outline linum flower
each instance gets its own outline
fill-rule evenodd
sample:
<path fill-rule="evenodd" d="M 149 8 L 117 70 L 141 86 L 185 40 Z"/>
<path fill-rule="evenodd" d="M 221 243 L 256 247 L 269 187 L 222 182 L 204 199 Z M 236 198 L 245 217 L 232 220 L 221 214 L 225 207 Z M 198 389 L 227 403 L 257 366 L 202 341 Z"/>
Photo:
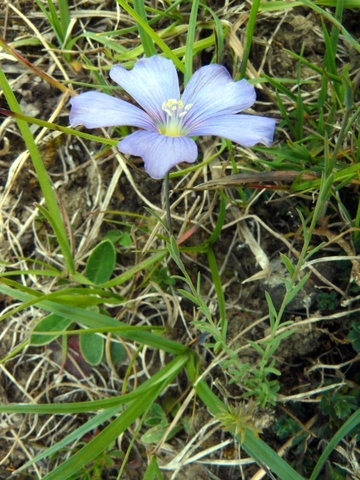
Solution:
<path fill-rule="evenodd" d="M 159 56 L 153 56 L 138 61 L 130 71 L 119 65 L 112 67 L 110 77 L 117 83 L 139 104 L 141 108 L 118 98 L 94 91 L 81 94 L 72 99 L 71 104 L 70 122 L 72 126 L 83 125 L 88 128 L 119 126 L 131 126 L 140 128 L 123 139 L 117 144 L 120 152 L 143 158 L 146 172 L 153 178 L 160 179 L 174 166 L 182 161 L 193 163 L 197 159 L 198 150 L 192 136 L 211 135 L 223 137 L 247 147 L 252 146 L 259 142 L 269 146 L 273 138 L 275 123 L 273 119 L 258 116 L 238 114 L 242 110 L 249 108 L 256 100 L 255 89 L 245 80 L 234 82 L 225 67 L 215 64 L 204 66 L 196 71 L 181 94 L 176 70 L 172 61 Z"/>

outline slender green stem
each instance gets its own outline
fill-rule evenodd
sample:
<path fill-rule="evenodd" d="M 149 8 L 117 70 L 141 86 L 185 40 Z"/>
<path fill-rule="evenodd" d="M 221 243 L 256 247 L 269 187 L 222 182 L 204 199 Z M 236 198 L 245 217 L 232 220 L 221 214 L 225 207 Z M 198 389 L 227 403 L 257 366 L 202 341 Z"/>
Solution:
<path fill-rule="evenodd" d="M 173 236 L 172 221 L 170 205 L 169 192 L 169 172 L 168 172 L 165 177 L 164 186 L 164 190 L 166 214 L 168 228 L 170 237 Z"/>

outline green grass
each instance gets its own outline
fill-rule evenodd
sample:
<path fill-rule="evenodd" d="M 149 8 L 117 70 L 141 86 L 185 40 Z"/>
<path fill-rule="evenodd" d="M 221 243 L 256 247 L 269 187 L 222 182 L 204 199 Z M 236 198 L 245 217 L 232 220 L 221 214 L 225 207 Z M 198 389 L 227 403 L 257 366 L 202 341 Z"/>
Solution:
<path fill-rule="evenodd" d="M 61 2 L 36 0 L 37 10 L 29 13 L 28 22 L 49 36 L 38 38 L 30 27 L 25 38 L 4 37 L 0 43 L 7 55 L 38 79 L 57 101 L 35 116 L 24 110 L 22 99 L 26 87 L 11 69 L 0 70 L 0 86 L 4 100 L 4 133 L 16 147 L 4 154 L 11 165 L 1 201 L 3 233 L 0 289 L 5 307 L 1 316 L 3 343 L 0 380 L 9 394 L 0 409 L 13 431 L 12 415 L 25 414 L 35 422 L 45 414 L 50 421 L 40 437 L 22 432 L 7 438 L 12 449 L 25 451 L 27 460 L 17 469 L 47 480 L 98 478 L 106 471 L 116 478 L 131 474 L 132 462 L 139 462 L 145 479 L 168 478 L 164 464 L 165 443 L 175 441 L 174 458 L 166 460 L 170 471 L 186 471 L 186 460 L 213 447 L 212 460 L 224 459 L 221 441 L 229 438 L 236 444 L 234 459 L 248 458 L 254 466 L 213 465 L 213 474 L 251 478 L 257 468 L 283 479 L 346 478 L 346 470 L 353 471 L 357 452 L 349 450 L 359 431 L 360 398 L 357 387 L 360 380 L 351 367 L 358 351 L 359 267 L 357 258 L 360 222 L 359 181 L 359 118 L 358 65 L 350 64 L 349 50 L 360 51 L 346 19 L 360 7 L 357 1 L 254 2 L 245 8 L 241 32 L 232 28 L 238 17 L 232 9 L 215 7 L 218 2 L 150 2 L 117 0 L 117 8 L 85 11 Z M 169 199 L 174 235 L 167 229 L 159 184 L 146 178 L 115 149 L 119 137 L 130 133 L 128 128 L 86 131 L 68 128 L 68 100 L 78 91 L 96 88 L 109 94 L 124 95 L 110 84 L 107 72 L 115 62 L 131 68 L 139 58 L 157 53 L 174 61 L 185 86 L 196 69 L 208 62 L 224 63 L 236 78 L 247 78 L 260 90 L 255 110 L 278 119 L 276 138 L 272 147 L 241 148 L 221 139 L 199 139 L 199 159 L 194 165 L 171 171 Z M 316 52 L 307 45 L 270 39 L 276 26 L 274 11 L 287 30 L 294 15 L 302 15 L 306 6 L 322 47 Z M 255 310 L 246 289 L 260 298 L 261 282 L 269 276 L 270 260 L 275 256 L 283 261 L 283 297 L 277 304 L 266 291 L 262 295 L 261 308 Z M 38 139 L 39 128 L 60 131 L 63 144 L 52 148 L 53 163 L 49 163 Z M 311 285 L 318 289 L 318 303 L 299 313 L 292 311 L 292 301 Z M 285 351 L 295 338 L 300 343 L 314 342 L 314 347 L 293 357 Z M 337 274 L 324 282 L 314 262 L 320 256 Z M 52 56 L 41 48 L 47 42 L 64 70 L 57 70 Z M 278 55 L 290 68 L 285 73 L 272 62 Z M 287 441 L 290 449 L 284 458 L 276 452 Z M 285 211 L 267 216 L 277 205 L 285 205 Z M 71 417 L 71 427 L 62 430 L 61 421 Z M 193 461 L 205 477 L 208 467 Z M 339 445 L 342 457 L 332 455 Z M 25 149 L 33 164 L 26 163 Z"/>

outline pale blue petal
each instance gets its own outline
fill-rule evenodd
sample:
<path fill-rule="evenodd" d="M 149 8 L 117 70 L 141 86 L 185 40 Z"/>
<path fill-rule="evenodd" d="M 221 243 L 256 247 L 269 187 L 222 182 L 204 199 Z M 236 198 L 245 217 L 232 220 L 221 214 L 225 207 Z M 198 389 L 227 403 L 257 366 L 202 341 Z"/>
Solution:
<path fill-rule="evenodd" d="M 149 115 L 139 108 L 129 103 L 117 98 L 99 92 L 91 91 L 79 95 L 71 99 L 72 108 L 69 117 L 71 126 L 82 125 L 88 128 L 96 128 L 114 126 L 133 126 L 153 131 L 157 129 Z"/>
<path fill-rule="evenodd" d="M 162 104 L 170 99 L 174 99 L 178 100 L 180 98 L 179 85 L 176 69 L 172 61 L 158 56 L 155 56 L 138 60 L 132 70 L 128 70 L 119 65 L 114 66 L 110 72 L 110 77 L 137 101 L 136 102 L 157 122 L 164 122 L 165 118 L 165 113 L 162 109 Z"/>
<path fill-rule="evenodd" d="M 164 177 L 167 172 L 175 165 L 183 161 L 193 163 L 197 159 L 198 151 L 195 142 L 190 138 L 184 136 L 178 137 L 172 137 L 145 131 L 136 131 L 123 139 L 118 145 L 118 149 L 123 153 L 141 157 L 143 158 L 145 164 L 144 166 L 147 173 L 152 177 L 156 179 L 160 179 Z"/>
<path fill-rule="evenodd" d="M 210 135 L 222 137 L 248 147 L 252 146 L 258 143 L 262 143 L 268 146 L 272 144 L 275 126 L 275 120 L 267 117 L 264 117 L 239 114 L 241 115 L 225 115 L 216 117 L 206 120 L 196 128 L 187 133 L 192 136 L 205 135 Z"/>
<path fill-rule="evenodd" d="M 193 105 L 184 118 L 184 126 L 194 128 L 198 125 L 197 124 L 208 118 L 218 115 L 239 113 L 239 112 L 248 108 L 255 102 L 256 97 L 255 88 L 245 80 L 234 82 L 226 68 L 220 65 L 207 65 L 196 71 L 188 83 L 182 96 L 183 105 L 191 104 Z"/>

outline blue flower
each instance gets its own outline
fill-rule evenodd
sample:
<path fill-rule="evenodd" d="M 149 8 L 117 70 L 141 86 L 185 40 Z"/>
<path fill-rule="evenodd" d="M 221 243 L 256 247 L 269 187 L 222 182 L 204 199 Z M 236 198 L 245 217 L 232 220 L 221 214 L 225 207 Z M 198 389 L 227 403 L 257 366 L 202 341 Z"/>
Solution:
<path fill-rule="evenodd" d="M 144 158 L 146 172 L 153 178 L 160 179 L 175 165 L 183 161 L 192 163 L 197 160 L 198 150 L 192 136 L 211 135 L 223 137 L 247 147 L 252 146 L 259 142 L 269 146 L 273 138 L 275 123 L 274 119 L 258 116 L 237 114 L 243 110 L 249 108 L 256 100 L 255 89 L 245 80 L 234 82 L 225 67 L 215 64 L 204 66 L 195 72 L 181 96 L 176 69 L 171 60 L 156 56 L 139 60 L 130 72 L 118 64 L 110 70 L 110 77 L 132 96 L 141 108 L 118 98 L 94 91 L 81 94 L 71 100 L 70 125 L 83 125 L 88 128 L 94 128 L 126 125 L 141 128 L 120 141 L 118 145 L 120 152 Z"/>

